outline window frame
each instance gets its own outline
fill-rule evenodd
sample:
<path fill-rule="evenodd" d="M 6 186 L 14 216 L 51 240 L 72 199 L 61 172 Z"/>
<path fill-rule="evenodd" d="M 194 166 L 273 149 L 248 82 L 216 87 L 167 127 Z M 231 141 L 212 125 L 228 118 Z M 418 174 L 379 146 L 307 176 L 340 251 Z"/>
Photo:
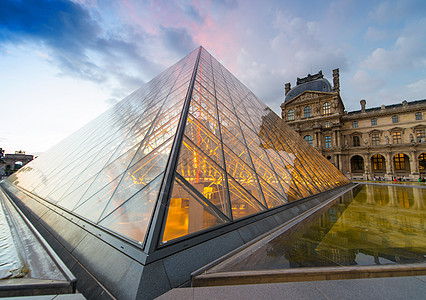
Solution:
<path fill-rule="evenodd" d="M 383 156 L 384 155 L 378 154 L 374 154 L 371 159 L 372 163 L 372 169 L 375 171 L 383 171 L 384 169 L 385 164 L 385 160 Z"/>
<path fill-rule="evenodd" d="M 287 120 L 290 121 L 294 121 L 294 110 L 290 109 L 289 111 L 288 109 Z"/>
<path fill-rule="evenodd" d="M 377 120 L 378 119 L 375 118 L 371 119 L 371 124 L 372 126 L 376 126 L 377 124 Z"/>
<path fill-rule="evenodd" d="M 400 131 L 395 131 L 393 132 L 392 133 L 392 138 L 393 144 L 402 144 L 402 135 Z"/>
<path fill-rule="evenodd" d="M 311 112 L 311 108 L 310 106 L 306 106 L 304 109 L 304 116 L 305 118 L 309 118 L 312 117 Z"/>
<path fill-rule="evenodd" d="M 415 115 L 415 120 L 423 120 L 423 116 L 422 112 L 416 112 Z"/>
<path fill-rule="evenodd" d="M 332 148 L 331 141 L 331 137 L 332 136 L 328 135 L 324 137 L 325 139 L 325 148 L 329 149 Z"/>
<path fill-rule="evenodd" d="M 392 123 L 395 124 L 399 122 L 399 120 L 398 115 L 393 115 L 392 118 Z"/>
<path fill-rule="evenodd" d="M 372 145 L 376 146 L 379 145 L 380 145 L 380 134 L 378 133 L 372 133 L 371 137 L 372 141 Z"/>
<path fill-rule="evenodd" d="M 331 113 L 331 104 L 329 102 L 325 102 L 322 107 L 323 111 L 323 115 L 330 115 Z"/>
<path fill-rule="evenodd" d="M 353 147 L 360 147 L 360 136 L 358 135 L 354 135 L 352 138 Z"/>
<path fill-rule="evenodd" d="M 393 158 L 395 170 L 406 170 L 406 167 L 405 154 L 401 153 L 397 153 Z"/>
<path fill-rule="evenodd" d="M 416 129 L 416 133 L 415 131 L 416 137 L 416 141 L 419 143 L 425 142 L 426 140 L 426 130 L 424 129 Z"/>

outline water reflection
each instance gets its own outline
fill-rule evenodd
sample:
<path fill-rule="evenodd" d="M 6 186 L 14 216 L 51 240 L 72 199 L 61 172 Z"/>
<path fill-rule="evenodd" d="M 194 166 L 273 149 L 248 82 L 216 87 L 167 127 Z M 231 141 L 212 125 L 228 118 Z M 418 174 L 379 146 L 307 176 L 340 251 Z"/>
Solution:
<path fill-rule="evenodd" d="M 337 266 L 387 264 L 424 262 L 426 253 L 425 216 L 426 189 L 395 186 L 362 185 L 339 198 L 333 205 L 300 224 L 266 244 L 251 254 L 236 262 L 226 265 L 221 271 L 255 270 L 306 267 Z"/>

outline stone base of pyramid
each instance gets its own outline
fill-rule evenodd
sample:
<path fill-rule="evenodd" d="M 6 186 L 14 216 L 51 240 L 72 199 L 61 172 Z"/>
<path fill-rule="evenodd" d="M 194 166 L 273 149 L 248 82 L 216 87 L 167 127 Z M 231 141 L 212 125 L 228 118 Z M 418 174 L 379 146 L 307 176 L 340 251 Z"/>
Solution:
<path fill-rule="evenodd" d="M 214 228 L 195 234 L 191 237 L 182 241 L 162 247 L 151 255 L 145 254 L 142 249 L 111 232 L 105 230 L 95 226 L 81 218 L 62 209 L 36 196 L 3 181 L 2 186 L 5 190 L 54 249 L 78 279 L 78 285 L 77 289 L 90 299 L 152 299 L 164 293 L 173 288 L 189 285 L 191 278 L 191 273 L 218 258 L 262 235 L 310 209 L 353 188 L 355 184 L 351 183 L 316 195 L 292 202 L 286 205 L 239 220 L 231 224 Z"/>

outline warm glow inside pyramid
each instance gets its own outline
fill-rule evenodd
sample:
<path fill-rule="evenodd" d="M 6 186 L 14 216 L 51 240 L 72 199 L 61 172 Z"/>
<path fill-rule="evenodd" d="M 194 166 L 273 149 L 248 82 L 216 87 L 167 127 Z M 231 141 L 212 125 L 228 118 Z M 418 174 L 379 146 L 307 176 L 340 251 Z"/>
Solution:
<path fill-rule="evenodd" d="M 348 179 L 329 162 L 293 131 L 273 112 L 204 49 L 200 47 L 84 127 L 10 177 L 8 181 L 25 192 L 35 195 L 88 221 L 132 240 L 143 243 L 149 232 L 155 230 L 160 233 L 158 243 L 164 243 L 203 230 L 228 223 L 348 183 Z"/>

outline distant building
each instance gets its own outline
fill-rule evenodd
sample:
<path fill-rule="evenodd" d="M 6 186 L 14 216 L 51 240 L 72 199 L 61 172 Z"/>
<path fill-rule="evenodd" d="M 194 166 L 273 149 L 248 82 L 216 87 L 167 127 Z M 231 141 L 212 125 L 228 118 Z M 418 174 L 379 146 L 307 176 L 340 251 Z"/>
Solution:
<path fill-rule="evenodd" d="M 339 69 L 334 69 L 333 74 L 333 86 L 323 76 L 322 72 L 302 78 L 297 78 L 297 84 L 292 89 L 290 83 L 285 84 L 285 101 L 281 105 L 283 120 L 310 144 L 344 173 L 348 177 L 354 179 L 373 179 L 373 177 L 384 177 L 388 180 L 395 178 L 406 178 L 412 180 L 426 177 L 426 140 L 425 136 L 426 124 L 426 100 L 421 100 L 408 102 L 404 100 L 402 103 L 366 109 L 366 100 L 360 100 L 361 110 L 346 112 L 340 94 Z"/>
<path fill-rule="evenodd" d="M 26 164 L 34 159 L 34 155 L 28 155 L 23 151 L 15 151 L 15 154 L 4 154 L 5 151 L 1 148 L 0 149 L 0 176 L 8 176 L 10 175 Z"/>

